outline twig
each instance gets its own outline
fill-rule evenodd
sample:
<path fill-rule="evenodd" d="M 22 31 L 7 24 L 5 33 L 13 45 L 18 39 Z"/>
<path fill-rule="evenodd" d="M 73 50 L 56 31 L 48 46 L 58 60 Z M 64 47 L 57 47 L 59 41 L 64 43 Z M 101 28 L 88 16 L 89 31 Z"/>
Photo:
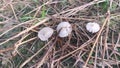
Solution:
<path fill-rule="evenodd" d="M 40 66 L 43 65 L 44 61 L 45 63 L 46 58 L 50 52 L 51 52 L 53 47 L 56 42 L 56 40 L 50 47 L 47 52 L 44 56 L 40 62 L 39 61 L 36 68 L 42 67 Z"/>
<path fill-rule="evenodd" d="M 92 42 L 92 41 L 94 37 L 92 38 L 80 46 L 80 47 L 73 51 L 59 58 L 53 61 L 55 62 L 59 61 L 72 54 L 81 49 L 85 47 Z"/>
<path fill-rule="evenodd" d="M 30 20 L 26 22 L 24 22 L 14 26 L 6 31 L 4 31 L 1 35 L 0 33 L 0 37 L 1 37 L 10 31 L 22 25 L 26 24 L 30 22 L 32 22 L 37 19 L 32 19 L 34 20 Z"/>
<path fill-rule="evenodd" d="M 14 36 L 1 43 L 0 44 L 1 45 L 17 37 L 18 37 L 23 34 L 30 31 L 31 30 L 36 27 L 40 25 L 41 24 L 42 24 L 50 19 L 51 18 L 46 18 L 44 19 L 40 22 L 36 24 L 35 25 L 30 27 L 31 28 L 28 28 L 25 30 Z"/>
<path fill-rule="evenodd" d="M 95 41 L 92 48 L 88 57 L 85 63 L 84 67 L 86 67 L 87 64 L 91 56 L 94 49 L 99 38 L 101 34 L 103 29 L 104 29 L 104 27 L 107 23 L 107 22 L 110 17 L 110 15 L 108 11 L 108 15 L 103 24 L 101 28 Z"/>
<path fill-rule="evenodd" d="M 23 66 L 33 59 L 36 55 L 42 51 L 47 45 L 51 43 L 52 40 L 50 41 L 40 49 L 33 55 L 25 61 L 20 65 L 20 68 L 23 68 Z"/>

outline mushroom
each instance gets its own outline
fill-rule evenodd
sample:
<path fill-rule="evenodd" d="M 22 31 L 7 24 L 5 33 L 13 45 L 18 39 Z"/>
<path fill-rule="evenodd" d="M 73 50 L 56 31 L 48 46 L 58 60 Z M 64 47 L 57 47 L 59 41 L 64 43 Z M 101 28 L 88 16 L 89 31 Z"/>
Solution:
<path fill-rule="evenodd" d="M 59 32 L 59 37 L 67 37 L 70 33 L 71 35 L 72 29 L 72 27 L 70 23 L 68 22 L 62 22 L 58 24 L 57 28 L 57 32 Z"/>
<path fill-rule="evenodd" d="M 98 23 L 94 22 L 89 22 L 88 24 L 87 22 L 86 28 L 89 32 L 94 33 L 98 32 L 100 29 L 100 25 Z"/>
<path fill-rule="evenodd" d="M 43 41 L 48 41 L 48 40 L 52 35 L 54 31 L 52 28 L 48 27 L 45 27 L 41 29 L 38 33 L 38 37 Z"/>

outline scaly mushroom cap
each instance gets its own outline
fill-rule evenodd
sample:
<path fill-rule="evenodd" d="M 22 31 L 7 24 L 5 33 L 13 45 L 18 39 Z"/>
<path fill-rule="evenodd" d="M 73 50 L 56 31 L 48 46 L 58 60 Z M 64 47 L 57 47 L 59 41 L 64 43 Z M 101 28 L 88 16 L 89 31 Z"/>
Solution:
<path fill-rule="evenodd" d="M 72 29 L 72 27 L 70 23 L 68 22 L 62 22 L 58 24 L 57 28 L 57 32 L 59 32 L 59 37 L 67 37 L 70 33 L 71 35 Z"/>
<path fill-rule="evenodd" d="M 43 41 L 47 41 L 52 35 L 54 31 L 52 28 L 48 27 L 45 27 L 41 29 L 38 33 L 38 37 Z"/>
<path fill-rule="evenodd" d="M 100 27 L 98 23 L 93 22 L 89 22 L 88 24 L 87 22 L 86 29 L 90 32 L 95 33 L 99 31 L 100 29 Z"/>

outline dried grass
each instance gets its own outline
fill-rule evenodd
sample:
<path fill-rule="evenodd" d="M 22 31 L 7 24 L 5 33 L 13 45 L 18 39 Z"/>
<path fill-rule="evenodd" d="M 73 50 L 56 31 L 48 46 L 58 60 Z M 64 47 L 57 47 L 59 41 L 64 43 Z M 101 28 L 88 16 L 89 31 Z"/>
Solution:
<path fill-rule="evenodd" d="M 53 1 L 53 0 L 22 0 L 1 0 L 0 3 L 0 34 L 0 66 L 3 68 L 8 68 L 6 67 L 13 68 L 97 68 L 102 67 L 102 68 L 106 67 L 111 68 L 119 68 L 120 62 L 120 22 L 119 24 L 120 18 L 119 8 L 120 9 L 119 1 L 115 0 L 93 0 L 95 1 L 89 0 L 85 1 L 81 0 L 60 0 L 62 1 L 57 0 Z M 73 30 L 71 35 L 69 37 L 63 38 L 59 38 L 57 32 L 55 31 L 54 35 L 46 42 L 42 42 L 37 36 L 37 31 L 39 31 L 42 27 L 46 26 L 50 26 L 51 28 L 56 29 L 57 24 L 62 21 L 69 21 L 72 25 Z M 85 28 L 86 23 L 93 21 L 98 22 L 101 26 L 101 28 L 99 32 L 94 34 L 88 32 Z"/>

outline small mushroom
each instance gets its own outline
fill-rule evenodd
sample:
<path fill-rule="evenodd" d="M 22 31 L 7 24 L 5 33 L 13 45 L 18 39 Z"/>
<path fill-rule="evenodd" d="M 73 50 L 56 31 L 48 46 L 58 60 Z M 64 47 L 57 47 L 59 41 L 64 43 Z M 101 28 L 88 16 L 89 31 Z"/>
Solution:
<path fill-rule="evenodd" d="M 62 22 L 58 24 L 57 28 L 57 32 L 59 32 L 59 37 L 67 37 L 70 33 L 71 35 L 72 29 L 72 27 L 70 23 L 68 22 Z"/>
<path fill-rule="evenodd" d="M 86 28 L 89 32 L 94 33 L 98 32 L 100 29 L 100 25 L 98 23 L 94 22 L 89 22 L 88 24 L 87 22 Z"/>
<path fill-rule="evenodd" d="M 48 40 L 52 35 L 54 31 L 52 28 L 48 27 L 45 27 L 41 29 L 38 33 L 38 37 L 43 41 L 48 41 Z"/>

